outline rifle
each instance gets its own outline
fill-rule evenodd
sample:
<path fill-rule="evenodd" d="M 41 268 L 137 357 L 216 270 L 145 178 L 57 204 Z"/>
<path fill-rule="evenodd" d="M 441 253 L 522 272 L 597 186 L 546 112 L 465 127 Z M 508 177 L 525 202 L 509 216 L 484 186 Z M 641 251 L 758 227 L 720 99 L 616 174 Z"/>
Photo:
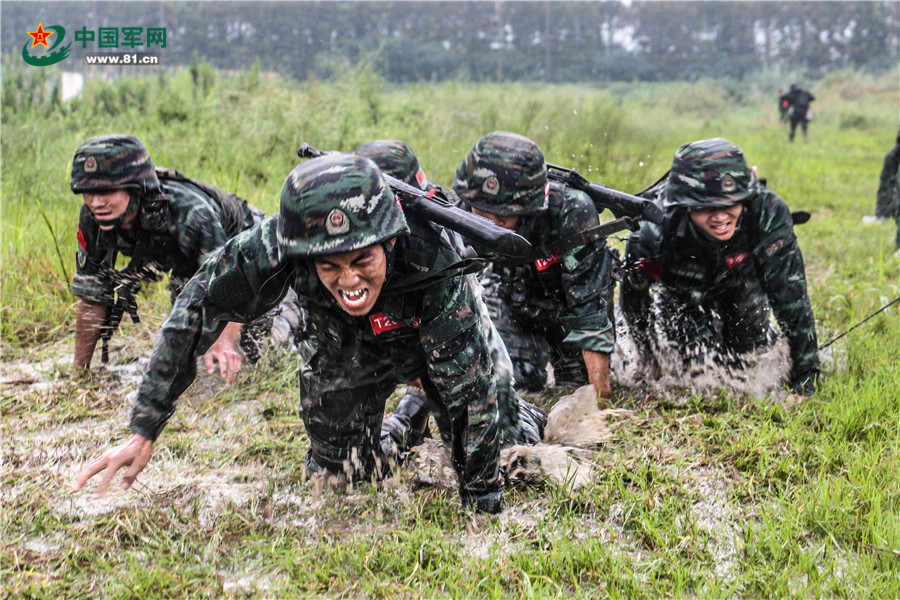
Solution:
<path fill-rule="evenodd" d="M 637 221 L 646 220 L 659 225 L 662 221 L 663 211 L 659 206 L 650 200 L 611 188 L 602 185 L 588 180 L 580 174 L 576 170 L 547 163 L 548 179 L 557 181 L 584 192 L 591 198 L 598 210 L 609 209 L 619 219 L 626 218 L 630 219 L 631 225 L 636 227 Z"/>
<path fill-rule="evenodd" d="M 121 276 L 122 272 L 120 271 L 115 274 L 118 282 L 114 288 L 115 300 L 107 306 L 106 316 L 100 327 L 101 353 L 101 360 L 104 364 L 108 363 L 108 343 L 118 328 L 126 311 L 131 318 L 132 322 L 136 324 L 140 322 L 137 310 L 137 305 L 134 295 L 136 282 Z"/>
<path fill-rule="evenodd" d="M 484 257 L 491 259 L 521 261 L 526 262 L 533 260 L 534 249 L 527 240 L 513 231 L 498 226 L 490 220 L 465 211 L 456 206 L 441 187 L 425 191 L 384 173 L 385 179 L 397 195 L 404 210 L 417 217 L 428 220 L 457 232 L 478 245 L 497 253 L 497 257 Z M 329 154 L 304 143 L 297 151 L 298 156 L 305 158 L 315 158 Z"/>

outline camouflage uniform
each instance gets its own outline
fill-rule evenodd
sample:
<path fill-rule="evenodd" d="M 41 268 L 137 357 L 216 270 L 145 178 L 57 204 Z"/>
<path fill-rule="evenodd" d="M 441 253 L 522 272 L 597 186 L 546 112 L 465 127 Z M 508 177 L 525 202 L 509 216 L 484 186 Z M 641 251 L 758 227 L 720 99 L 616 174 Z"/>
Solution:
<path fill-rule="evenodd" d="M 623 311 L 639 349 L 648 357 L 653 355 L 654 328 L 682 348 L 686 362 L 706 351 L 732 360 L 753 349 L 774 343 L 770 309 L 789 343 L 792 363 L 789 384 L 796 392 L 812 394 L 818 369 L 817 341 L 814 318 L 807 293 L 803 260 L 794 232 L 790 210 L 781 198 L 763 186 L 749 170 L 739 149 L 726 140 L 714 139 L 686 144 L 679 149 L 662 194 L 667 211 L 662 225 L 644 222 L 637 234 L 632 235 L 626 247 L 625 274 L 620 294 Z M 690 218 L 689 209 L 713 206 L 730 206 L 739 202 L 744 203 L 735 233 L 726 241 L 715 240 L 696 227 Z M 651 301 L 651 286 L 659 312 L 658 323 Z"/>
<path fill-rule="evenodd" d="M 876 218 L 887 219 L 892 217 L 896 220 L 897 229 L 895 245 L 900 250 L 900 131 L 898 131 L 897 139 L 894 147 L 886 154 L 880 176 L 875 213 Z"/>
<path fill-rule="evenodd" d="M 498 404 L 500 412 L 501 446 L 505 447 L 514 444 L 533 444 L 541 441 L 546 416 L 543 411 L 520 398 L 515 391 L 513 366 L 506 348 L 491 318 L 490 309 L 484 306 L 483 288 L 474 272 L 465 275 L 479 300 L 476 304 L 479 312 L 486 343 L 489 348 L 497 382 Z M 435 189 L 438 185 L 428 180 L 415 154 L 407 144 L 398 140 L 377 140 L 361 145 L 353 153 L 372 159 L 383 172 L 424 190 Z M 404 434 L 393 431 L 404 431 L 403 423 L 398 428 L 394 426 L 395 415 L 385 419 L 386 431 L 390 430 L 393 441 L 405 440 Z M 467 248 L 461 236 L 455 232 L 447 231 L 448 238 L 461 256 L 467 255 Z M 410 386 L 405 393 L 417 395 L 416 389 Z M 442 189 L 449 197 L 456 197 L 452 190 Z"/>
<path fill-rule="evenodd" d="M 123 284 L 135 290 L 139 282 L 159 280 L 164 272 L 170 271 L 169 289 L 172 302 L 210 253 L 223 246 L 229 238 L 259 222 L 265 215 L 234 195 L 230 203 L 219 203 L 208 190 L 222 191 L 201 182 L 193 183 L 176 172 L 155 168 L 143 143 L 135 136 L 115 134 L 88 139 L 77 151 L 72 164 L 71 186 L 74 193 L 123 187 L 130 188 L 137 215 L 128 230 L 119 227 L 104 232 L 86 205 L 81 206 L 77 236 L 76 270 L 72 282 L 72 295 L 92 303 L 110 305 L 115 301 L 115 289 Z M 258 340 L 251 339 L 250 328 L 242 334 L 242 345 L 251 360 L 258 358 Z M 119 272 L 114 268 L 118 252 L 131 258 L 129 265 Z"/>
<path fill-rule="evenodd" d="M 612 324 L 612 257 L 603 239 L 523 265 L 493 264 L 491 275 L 484 279 L 488 288 L 486 299 L 491 315 L 512 359 L 517 384 L 528 390 L 540 391 L 546 383 L 546 363 L 552 363 L 557 385 L 578 386 L 589 382 L 581 351 L 586 350 L 609 354 L 614 349 L 615 333 Z M 456 172 L 453 188 L 463 201 L 486 212 L 502 215 L 518 215 L 520 219 L 515 230 L 535 247 L 562 239 L 599 224 L 597 209 L 585 193 L 548 180 L 543 155 L 533 142 L 516 134 L 495 131 L 476 143 Z M 531 180 L 524 174 L 512 185 L 504 183 L 511 173 L 534 171 Z M 514 188 L 511 203 L 494 200 L 511 192 L 501 189 L 505 186 Z M 538 195 L 529 199 L 528 190 Z"/>
<path fill-rule="evenodd" d="M 206 350 L 228 320 L 256 316 L 273 306 L 293 287 L 308 308 L 313 352 L 301 362 L 300 413 L 310 440 L 308 470 L 343 471 L 355 478 L 366 478 L 384 473 L 381 428 L 385 401 L 398 384 L 420 378 L 460 479 L 462 500 L 488 512 L 499 512 L 502 486 L 499 470 L 500 436 L 495 378 L 474 291 L 460 270 L 465 264 L 444 232 L 432 225 L 412 223 L 410 235 L 401 212 L 392 208 L 395 199 L 376 166 L 367 159 L 350 155 L 329 155 L 297 166 L 282 187 L 282 212 L 228 242 L 220 253 L 205 264 L 179 297 L 165 325 L 136 400 L 131 422 L 132 431 L 154 440 L 174 410 L 176 400 L 194 378 L 194 356 Z M 347 313 L 320 282 L 311 257 L 349 251 L 382 243 L 387 257 L 387 276 L 372 312 L 360 318 Z M 397 236 L 394 246 L 385 242 Z"/>

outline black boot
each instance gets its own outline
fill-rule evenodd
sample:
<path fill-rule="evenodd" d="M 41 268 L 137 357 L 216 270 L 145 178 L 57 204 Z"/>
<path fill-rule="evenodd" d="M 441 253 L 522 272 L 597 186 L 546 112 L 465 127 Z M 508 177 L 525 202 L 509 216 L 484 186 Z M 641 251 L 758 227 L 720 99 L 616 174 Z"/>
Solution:
<path fill-rule="evenodd" d="M 534 405 L 529 403 L 521 398 L 517 398 L 520 412 L 519 416 L 521 427 L 521 435 L 520 444 L 531 445 L 542 442 L 545 427 L 548 421 L 548 415 L 545 411 Z"/>
<path fill-rule="evenodd" d="M 381 443 L 383 452 L 388 456 L 394 456 L 422 443 L 428 432 L 428 422 L 430 415 L 425 392 L 419 388 L 408 386 L 405 393 L 392 414 L 384 419 L 381 432 Z"/>

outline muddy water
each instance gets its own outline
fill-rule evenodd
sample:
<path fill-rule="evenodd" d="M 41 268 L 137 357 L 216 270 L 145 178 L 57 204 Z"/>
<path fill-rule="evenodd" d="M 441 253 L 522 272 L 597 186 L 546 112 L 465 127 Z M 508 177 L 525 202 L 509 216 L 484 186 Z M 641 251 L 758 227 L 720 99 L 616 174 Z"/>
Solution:
<path fill-rule="evenodd" d="M 501 450 L 501 471 L 507 484 L 549 482 L 575 489 L 592 482 L 598 446 L 614 439 L 613 426 L 633 414 L 626 410 L 599 410 L 593 386 L 584 386 L 572 394 L 562 397 L 550 411 L 543 442 L 532 446 L 515 445 Z M 413 485 L 454 488 L 458 485 L 447 448 L 438 441 L 429 439 L 422 445 L 415 448 L 405 467 L 412 475 Z"/>
<path fill-rule="evenodd" d="M 611 376 L 614 381 L 625 388 L 635 388 L 665 395 L 671 392 L 681 392 L 685 391 L 698 393 L 713 392 L 722 388 L 757 398 L 764 398 L 770 395 L 783 399 L 782 386 L 790 371 L 789 347 L 785 338 L 780 336 L 773 346 L 741 355 L 743 366 L 739 368 L 725 366 L 729 360 L 712 352 L 692 361 L 686 366 L 681 352 L 661 336 L 656 341 L 661 350 L 656 356 L 661 371 L 655 378 L 639 355 L 627 324 L 617 306 L 616 314 L 617 340 L 615 350 L 611 358 Z"/>

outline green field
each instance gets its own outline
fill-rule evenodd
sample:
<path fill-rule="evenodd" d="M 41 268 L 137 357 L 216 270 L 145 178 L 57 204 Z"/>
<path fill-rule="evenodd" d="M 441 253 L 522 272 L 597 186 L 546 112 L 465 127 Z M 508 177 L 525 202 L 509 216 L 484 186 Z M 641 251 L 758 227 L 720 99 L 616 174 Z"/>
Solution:
<path fill-rule="evenodd" d="M 732 140 L 792 209 L 812 212 L 811 222 L 797 228 L 821 343 L 900 295 L 900 257 L 893 252 L 894 224 L 861 225 L 862 215 L 872 214 L 881 163 L 898 130 L 897 75 L 832 74 L 817 82 L 809 142 L 788 143 L 786 127 L 777 118 L 776 91 L 787 83 L 762 76 L 741 85 L 730 81 L 585 87 L 451 84 L 392 88 L 358 68 L 334 82 L 294 82 L 254 70 L 228 75 L 202 65 L 199 70 L 111 82 L 91 81 L 80 98 L 60 104 L 33 78 L 4 69 L 0 188 L 2 391 L 2 588 L 4 597 L 474 597 L 899 597 L 900 588 L 900 305 L 885 311 L 829 348 L 821 390 L 797 408 L 724 390 L 664 397 L 616 387 L 614 405 L 634 411 L 596 456 L 598 474 L 592 484 L 574 490 L 555 484 L 510 487 L 503 516 L 490 518 L 461 510 L 453 489 L 413 487 L 402 472 L 390 486 L 363 486 L 348 494 L 320 493 L 301 482 L 306 440 L 295 409 L 297 365 L 278 354 L 245 374 L 239 386 L 220 392 L 217 380 L 206 376 L 186 394 L 135 490 L 99 502 L 67 491 L 81 465 L 125 436 L 137 357 L 146 357 L 169 304 L 164 282 L 141 290 L 142 325 L 127 324 L 113 342 L 113 364 L 81 379 L 70 371 L 75 299 L 70 294 L 79 199 L 68 190 L 69 163 L 78 145 L 89 136 L 126 131 L 144 139 L 156 163 L 232 190 L 271 214 L 302 141 L 324 149 L 350 150 L 369 139 L 398 138 L 410 143 L 431 179 L 446 185 L 467 150 L 485 132 L 505 128 L 538 141 L 550 162 L 575 167 L 594 181 L 635 193 L 665 174 L 675 149 L 686 141 L 719 136 Z M 537 399 L 549 409 L 556 396 Z"/>

